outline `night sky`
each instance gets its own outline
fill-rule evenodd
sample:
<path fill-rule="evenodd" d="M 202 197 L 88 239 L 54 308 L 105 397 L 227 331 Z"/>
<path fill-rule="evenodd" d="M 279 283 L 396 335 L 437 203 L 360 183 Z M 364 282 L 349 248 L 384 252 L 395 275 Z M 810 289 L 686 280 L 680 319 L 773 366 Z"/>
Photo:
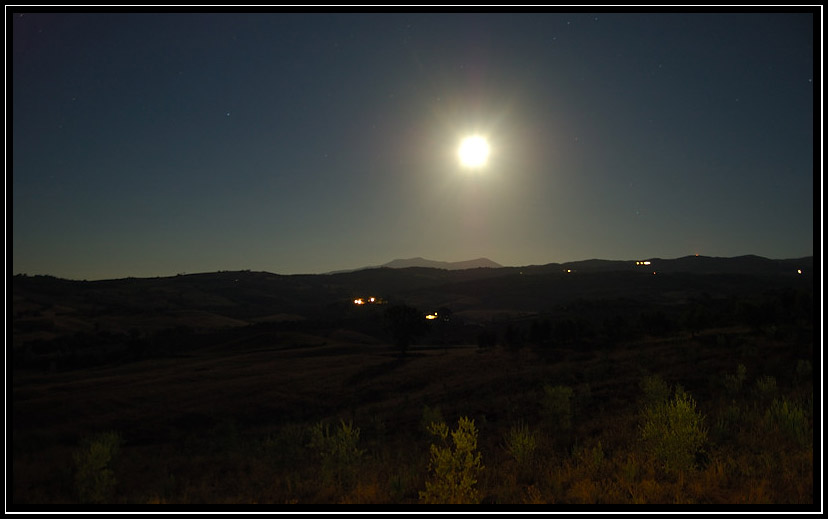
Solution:
<path fill-rule="evenodd" d="M 484 257 L 512 266 L 591 259 L 675 258 L 693 254 L 727 257 L 752 254 L 778 259 L 814 255 L 815 93 L 814 22 L 813 14 L 645 14 L 641 13 L 409 14 L 175 14 L 7 13 L 9 162 L 13 272 L 90 280 L 246 269 L 284 274 L 329 272 L 419 256 L 446 262 Z M 457 158 L 461 138 L 474 134 L 486 136 L 492 151 L 486 166 L 464 169 Z"/>

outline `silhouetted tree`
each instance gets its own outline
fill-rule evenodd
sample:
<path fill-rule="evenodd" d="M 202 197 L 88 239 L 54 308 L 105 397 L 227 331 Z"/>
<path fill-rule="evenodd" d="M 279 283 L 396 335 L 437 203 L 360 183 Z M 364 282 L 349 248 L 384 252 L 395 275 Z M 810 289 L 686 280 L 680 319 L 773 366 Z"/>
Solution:
<path fill-rule="evenodd" d="M 401 349 L 401 355 L 405 355 L 408 348 L 414 339 L 424 334 L 427 329 L 427 323 L 425 319 L 424 314 L 415 308 L 404 304 L 391 306 L 386 310 L 385 315 L 395 345 Z"/>
<path fill-rule="evenodd" d="M 605 335 L 610 341 L 615 342 L 627 340 L 633 337 L 635 333 L 633 326 L 629 323 L 627 319 L 620 315 L 614 315 L 604 319 L 602 325 L 602 330 Z"/>
<path fill-rule="evenodd" d="M 535 320 L 531 323 L 530 332 L 530 341 L 536 344 L 541 345 L 548 343 L 550 341 L 552 332 L 551 326 L 549 321 L 545 319 L 541 320 Z"/>
<path fill-rule="evenodd" d="M 503 341 L 506 348 L 514 353 L 515 353 L 523 346 L 523 335 L 520 329 L 511 323 L 507 327 L 505 332 Z"/>
<path fill-rule="evenodd" d="M 578 323 L 574 320 L 570 318 L 565 318 L 555 322 L 552 328 L 552 338 L 555 343 L 564 344 L 569 344 L 575 342 L 578 338 L 579 334 Z"/>
<path fill-rule="evenodd" d="M 453 314 L 452 310 L 447 307 L 443 306 L 438 309 L 436 313 L 440 321 L 445 322 L 450 321 Z"/>
<path fill-rule="evenodd" d="M 478 346 L 481 348 L 490 348 L 494 347 L 497 341 L 497 333 L 492 330 L 483 330 L 478 334 L 477 338 Z"/>
<path fill-rule="evenodd" d="M 711 320 L 710 313 L 706 306 L 697 302 L 693 302 L 685 312 L 683 316 L 684 325 L 691 334 L 693 338 L 700 332 L 710 326 Z"/>
<path fill-rule="evenodd" d="M 773 305 L 766 301 L 744 301 L 741 305 L 740 311 L 743 323 L 749 326 L 754 333 L 761 333 L 765 331 L 767 327 L 774 323 L 775 319 L 775 309 Z"/>
<path fill-rule="evenodd" d="M 672 319 L 659 309 L 655 311 L 645 312 L 641 313 L 640 321 L 643 329 L 652 336 L 657 337 L 664 337 L 674 332 L 675 328 L 675 324 Z"/>
<path fill-rule="evenodd" d="M 437 318 L 437 328 L 439 332 L 439 339 L 443 346 L 445 351 L 447 351 L 449 330 L 453 313 L 451 309 L 442 305 L 436 312 Z"/>

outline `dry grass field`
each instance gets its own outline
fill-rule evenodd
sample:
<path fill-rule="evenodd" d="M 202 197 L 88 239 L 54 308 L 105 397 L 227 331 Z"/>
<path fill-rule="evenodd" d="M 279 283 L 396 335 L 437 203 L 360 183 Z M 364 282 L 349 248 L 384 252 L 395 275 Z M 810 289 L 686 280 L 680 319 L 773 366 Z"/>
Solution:
<path fill-rule="evenodd" d="M 710 428 L 724 403 L 714 382 L 746 361 L 755 380 L 763 367 L 777 366 L 780 383 L 798 364 L 784 345 L 733 330 L 709 335 L 761 342 L 740 361 L 720 348 L 690 339 L 645 340 L 607 351 L 580 352 L 574 349 L 560 351 L 553 362 L 528 347 L 515 352 L 498 347 L 486 351 L 472 345 L 443 348 L 414 347 L 404 359 L 390 345 L 347 343 L 299 334 L 284 334 L 258 339 L 256 347 L 218 348 L 178 358 L 153 359 L 123 365 L 60 373 L 26 373 L 13 377 L 13 493 L 18 503 L 77 503 L 72 477 L 73 453 L 84 438 L 106 430 L 117 430 L 124 440 L 116 462 L 117 491 L 111 496 L 114 503 L 147 503 L 158 500 L 168 503 L 332 503 L 361 500 L 333 483 L 323 481 L 313 453 L 306 447 L 306 429 L 320 421 L 336 425 L 341 418 L 359 427 L 365 456 L 357 470 L 377 503 L 413 504 L 426 477 L 428 440 L 421 423 L 426 408 L 438 409 L 447 422 L 464 415 L 476 420 L 480 433 L 479 446 L 488 471 L 480 483 L 483 498 L 490 503 L 519 503 L 530 497 L 552 503 L 579 502 L 566 487 L 576 468 L 568 467 L 579 447 L 601 444 L 607 462 L 621 464 L 623 456 L 640 456 L 637 428 L 641 378 L 654 373 L 696 395 Z M 544 432 L 541 402 L 544 383 L 574 388 L 571 430 L 547 433 L 533 477 L 517 482 L 503 444 L 504 432 L 520 421 Z M 778 495 L 776 482 L 737 472 L 724 484 L 687 495 L 687 502 L 812 502 L 810 480 L 798 480 L 797 494 Z M 807 449 L 770 461 L 760 454 L 749 463 L 807 463 Z M 595 493 L 597 502 L 633 503 L 632 495 Z M 718 447 L 740 451 L 739 435 L 749 433 L 744 425 Z M 396 483 L 376 475 L 398 471 L 407 476 Z M 554 471 L 564 471 L 560 489 L 550 484 Z M 778 445 L 769 442 L 762 446 L 772 454 Z M 807 472 L 808 465 L 785 469 Z M 662 500 L 663 488 L 654 492 Z"/>

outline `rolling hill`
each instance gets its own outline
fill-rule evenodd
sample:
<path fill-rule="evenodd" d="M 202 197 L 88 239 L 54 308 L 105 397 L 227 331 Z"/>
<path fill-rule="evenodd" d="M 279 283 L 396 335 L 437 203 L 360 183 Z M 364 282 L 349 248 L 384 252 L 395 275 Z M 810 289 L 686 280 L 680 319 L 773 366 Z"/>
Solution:
<path fill-rule="evenodd" d="M 415 259 L 390 262 L 398 267 L 381 267 L 334 274 L 304 275 L 281 275 L 265 272 L 220 272 L 184 275 L 162 278 L 132 278 L 98 281 L 72 281 L 46 276 L 14 276 L 12 286 L 13 341 L 15 345 L 35 339 L 46 340 L 67 334 L 107 331 L 125 333 L 132 329 L 150 332 L 182 326 L 194 329 L 216 329 L 268 322 L 337 319 L 349 311 L 355 297 L 378 296 L 391 303 L 406 303 L 428 311 L 444 306 L 456 312 L 488 312 L 504 310 L 535 313 L 552 311 L 556 306 L 577 300 L 623 299 L 651 304 L 680 304 L 697 297 L 725 298 L 737 294 L 758 294 L 765 290 L 794 284 L 809 287 L 812 283 L 813 257 L 790 260 L 772 260 L 755 256 L 717 258 L 692 256 L 670 260 L 651 259 L 649 265 L 636 265 L 635 261 L 592 260 L 539 266 L 479 268 L 493 263 L 485 259 L 454 263 Z M 421 263 L 443 267 L 402 266 Z"/>

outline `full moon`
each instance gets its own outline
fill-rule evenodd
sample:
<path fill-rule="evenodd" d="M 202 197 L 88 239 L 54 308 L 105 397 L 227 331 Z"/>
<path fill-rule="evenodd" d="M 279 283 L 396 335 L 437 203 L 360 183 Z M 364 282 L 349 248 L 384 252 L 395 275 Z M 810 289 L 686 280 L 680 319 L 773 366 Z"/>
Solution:
<path fill-rule="evenodd" d="M 463 139 L 458 152 L 461 164 L 465 167 L 470 168 L 480 168 L 486 164 L 489 154 L 489 146 L 487 141 L 484 137 L 478 136 L 473 136 Z"/>

